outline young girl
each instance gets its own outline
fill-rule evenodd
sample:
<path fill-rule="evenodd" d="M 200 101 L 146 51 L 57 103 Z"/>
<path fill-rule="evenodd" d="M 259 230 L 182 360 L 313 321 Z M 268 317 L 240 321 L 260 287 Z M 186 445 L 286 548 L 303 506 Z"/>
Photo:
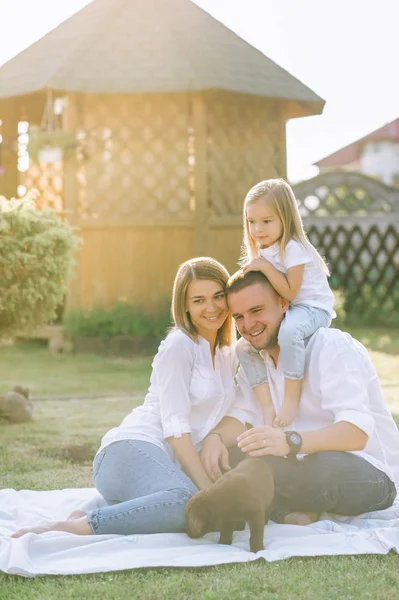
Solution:
<path fill-rule="evenodd" d="M 305 340 L 320 327 L 328 327 L 335 315 L 333 308 L 334 297 L 327 280 L 329 273 L 326 263 L 310 242 L 305 233 L 294 194 L 288 183 L 278 178 L 259 182 L 250 190 L 245 198 L 243 210 L 244 226 L 244 238 L 242 259 L 243 271 L 261 271 L 280 295 L 291 303 L 279 332 L 278 341 L 285 378 L 285 389 L 283 403 L 276 416 L 267 379 L 266 366 L 260 354 L 243 338 L 237 343 L 236 354 L 262 407 L 264 424 L 277 427 L 285 427 L 294 420 L 300 399 L 305 363 Z"/>
<path fill-rule="evenodd" d="M 172 298 L 172 314 L 175 327 L 161 344 L 152 364 L 151 383 L 143 404 L 132 411 L 119 426 L 112 429 L 104 436 L 94 461 L 94 484 L 109 505 L 88 512 L 74 511 L 67 520 L 18 530 L 12 537 L 19 537 L 29 532 L 40 533 L 56 530 L 84 535 L 97 534 L 146 534 L 184 531 L 184 509 L 187 502 L 197 490 L 209 487 L 212 483 L 201 461 L 199 453 L 204 440 L 226 415 L 245 423 L 248 417 L 239 407 L 234 377 L 238 363 L 234 352 L 235 330 L 231 314 L 228 309 L 224 290 L 229 276 L 225 268 L 215 260 L 205 257 L 192 259 L 180 266 L 175 279 Z"/>

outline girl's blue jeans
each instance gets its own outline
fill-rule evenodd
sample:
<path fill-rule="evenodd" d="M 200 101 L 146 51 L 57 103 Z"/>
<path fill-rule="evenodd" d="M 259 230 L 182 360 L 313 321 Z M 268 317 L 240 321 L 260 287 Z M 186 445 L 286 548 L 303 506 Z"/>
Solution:
<path fill-rule="evenodd" d="M 198 490 L 189 477 L 157 446 L 149 442 L 132 440 L 121 440 L 113 443 L 103 449 L 94 459 L 94 482 L 97 489 L 107 502 L 107 506 L 90 511 L 87 516 L 89 524 L 94 534 L 144 534 L 185 532 L 184 511 L 186 503 Z"/>
<path fill-rule="evenodd" d="M 289 379 L 302 379 L 304 374 L 305 360 L 305 340 L 321 327 L 328 327 L 331 320 L 330 315 L 322 309 L 306 305 L 291 305 L 281 324 L 278 336 L 278 342 L 280 349 L 280 359 L 282 363 L 285 377 Z M 236 355 L 247 377 L 251 387 L 256 387 L 263 383 L 267 382 L 267 370 L 263 359 L 255 348 L 246 340 L 242 337 L 238 342 L 236 348 Z"/>

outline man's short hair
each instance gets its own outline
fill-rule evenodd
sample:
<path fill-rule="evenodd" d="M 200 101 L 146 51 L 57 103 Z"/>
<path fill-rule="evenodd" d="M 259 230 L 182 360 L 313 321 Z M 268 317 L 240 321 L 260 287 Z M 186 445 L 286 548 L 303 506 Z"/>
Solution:
<path fill-rule="evenodd" d="M 265 287 L 271 288 L 275 291 L 271 283 L 263 273 L 259 271 L 250 271 L 244 274 L 242 270 L 239 270 L 230 277 L 227 283 L 225 290 L 226 294 L 238 292 L 245 288 L 258 283 Z"/>

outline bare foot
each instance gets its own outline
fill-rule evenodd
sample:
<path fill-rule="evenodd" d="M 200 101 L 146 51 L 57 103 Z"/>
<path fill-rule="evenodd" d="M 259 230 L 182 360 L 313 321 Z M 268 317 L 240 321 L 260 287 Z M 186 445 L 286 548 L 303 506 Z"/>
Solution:
<path fill-rule="evenodd" d="M 83 511 L 78 509 L 74 511 L 67 517 L 67 520 L 73 520 L 86 516 L 86 513 Z"/>
<path fill-rule="evenodd" d="M 304 525 L 308 525 L 318 520 L 320 516 L 320 513 L 312 512 L 292 512 L 285 516 L 283 523 L 285 524 Z"/>
<path fill-rule="evenodd" d="M 291 424 L 294 419 L 296 414 L 297 406 L 295 405 L 290 405 L 286 406 L 283 406 L 277 415 L 272 426 L 277 427 L 285 427 Z"/>
<path fill-rule="evenodd" d="M 19 530 L 12 535 L 12 538 L 18 538 L 28 533 L 42 534 L 51 531 L 61 531 L 75 534 L 76 535 L 91 535 L 92 533 L 91 529 L 88 523 L 86 515 L 80 517 L 76 517 L 71 520 L 57 522 L 53 522 L 33 527 L 23 528 Z"/>

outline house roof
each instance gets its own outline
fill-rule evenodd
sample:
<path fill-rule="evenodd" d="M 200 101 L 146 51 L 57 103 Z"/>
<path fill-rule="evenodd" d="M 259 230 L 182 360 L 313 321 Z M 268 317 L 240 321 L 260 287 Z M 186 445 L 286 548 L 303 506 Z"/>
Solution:
<path fill-rule="evenodd" d="M 335 167 L 342 166 L 359 160 L 362 148 L 367 141 L 388 141 L 399 142 L 399 118 L 372 132 L 352 143 L 314 163 L 316 165 L 320 167 Z"/>
<path fill-rule="evenodd" d="M 276 98 L 289 101 L 289 116 L 303 116 L 322 113 L 324 101 L 305 85 L 195 4 L 189 0 L 94 0 L 89 4 L 0 68 L 0 97 L 11 97 L 46 89 L 92 93 L 135 93 L 185 91 L 218 89 Z"/>

